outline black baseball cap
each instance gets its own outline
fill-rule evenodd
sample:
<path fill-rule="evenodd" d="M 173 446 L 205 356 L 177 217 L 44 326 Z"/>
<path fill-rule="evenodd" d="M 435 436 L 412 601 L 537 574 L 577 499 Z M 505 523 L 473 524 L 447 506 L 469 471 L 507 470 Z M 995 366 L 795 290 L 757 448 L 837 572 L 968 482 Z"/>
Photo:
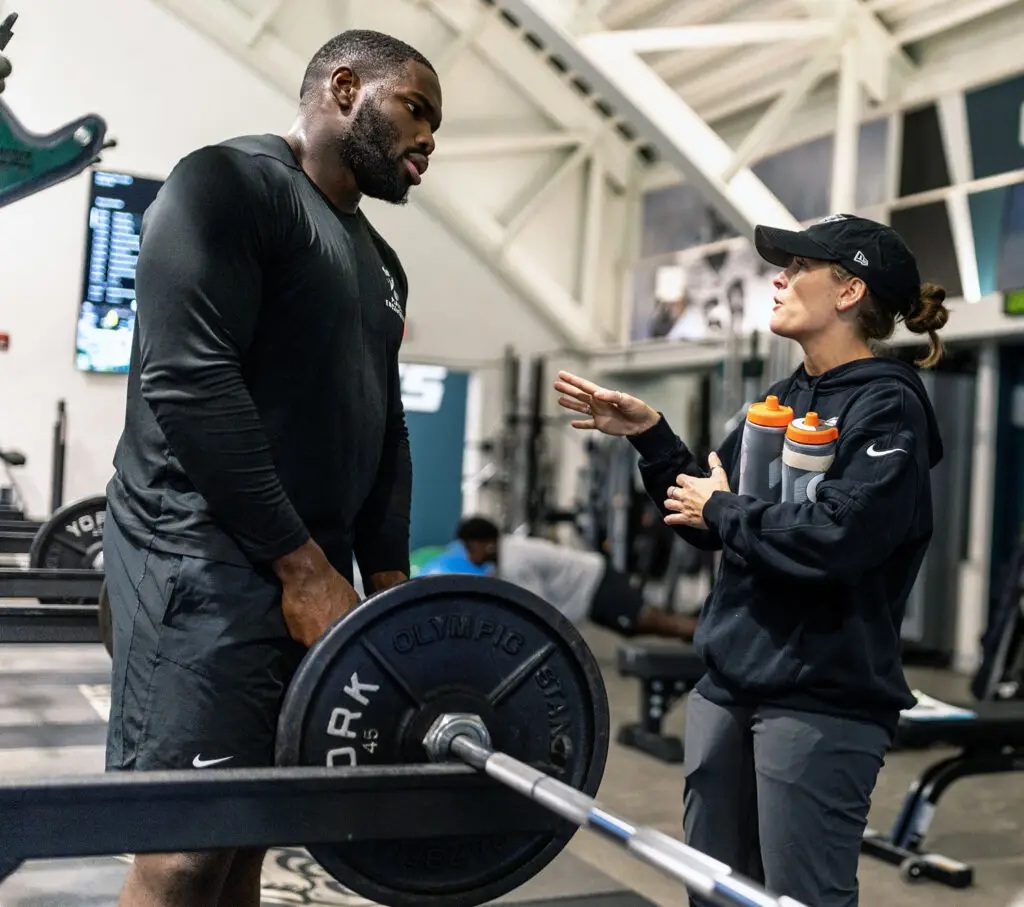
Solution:
<path fill-rule="evenodd" d="M 847 214 L 833 214 L 801 231 L 793 231 L 764 226 L 756 226 L 754 240 L 758 253 L 768 262 L 782 268 L 788 267 L 794 256 L 837 263 L 863 280 L 874 296 L 896 313 L 904 316 L 908 314 L 919 297 L 921 281 L 915 257 L 900 235 L 889 226 L 864 218 Z"/>

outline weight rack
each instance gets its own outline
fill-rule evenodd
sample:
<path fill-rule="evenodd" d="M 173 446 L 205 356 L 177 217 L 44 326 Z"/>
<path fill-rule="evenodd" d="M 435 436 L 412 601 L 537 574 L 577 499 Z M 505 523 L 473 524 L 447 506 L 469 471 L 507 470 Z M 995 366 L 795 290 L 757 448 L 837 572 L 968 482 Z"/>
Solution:
<path fill-rule="evenodd" d="M 47 521 L 0 520 L 0 556 L 20 558 L 27 557 L 28 567 L 0 566 L 0 643 L 69 643 L 101 641 L 98 606 L 104 577 L 100 558 L 102 519 L 106 504 L 104 495 L 97 495 L 80 499 L 56 510 Z"/>
<path fill-rule="evenodd" d="M 99 642 L 98 604 L 104 573 L 94 570 L 69 570 L 0 568 L 0 643 L 58 643 Z M 61 600 L 77 600 L 77 603 L 62 603 Z M 12 601 L 18 599 L 31 600 L 24 603 Z"/>
<path fill-rule="evenodd" d="M 257 848 L 289 844 L 401 840 L 525 832 L 566 833 L 565 821 L 464 765 L 426 765 L 350 768 L 279 768 L 131 773 L 53 779 L 0 781 L 0 816 L 11 833 L 0 836 L 0 881 L 12 873 L 26 860 L 222 848 Z"/>

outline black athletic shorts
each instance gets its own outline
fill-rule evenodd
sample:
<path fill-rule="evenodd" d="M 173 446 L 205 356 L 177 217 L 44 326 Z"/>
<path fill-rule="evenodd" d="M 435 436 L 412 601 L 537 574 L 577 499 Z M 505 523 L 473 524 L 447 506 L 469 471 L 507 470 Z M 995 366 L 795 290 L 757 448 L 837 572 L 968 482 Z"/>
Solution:
<path fill-rule="evenodd" d="M 273 766 L 277 720 L 284 693 L 306 649 L 288 636 L 281 610 L 281 586 L 272 572 L 132 545 L 108 513 L 104 534 L 104 566 L 113 626 L 113 665 L 106 762 L 109 771 L 225 767 L 264 767 Z"/>
<path fill-rule="evenodd" d="M 612 568 L 609 563 L 593 597 L 589 617 L 592 622 L 627 637 L 633 635 L 641 612 L 645 605 L 641 590 L 634 586 L 627 575 Z"/>

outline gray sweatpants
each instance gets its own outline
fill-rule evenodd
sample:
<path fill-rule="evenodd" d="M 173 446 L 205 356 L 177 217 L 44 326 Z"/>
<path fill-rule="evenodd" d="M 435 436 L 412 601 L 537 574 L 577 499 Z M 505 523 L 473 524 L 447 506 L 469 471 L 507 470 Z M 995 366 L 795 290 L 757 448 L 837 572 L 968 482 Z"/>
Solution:
<path fill-rule="evenodd" d="M 872 792 L 890 740 L 885 729 L 873 723 L 815 713 L 769 707 L 745 708 L 718 706 L 692 691 L 687 701 L 685 762 L 684 829 L 687 843 L 766 887 L 773 895 L 788 896 L 813 907 L 855 907 L 858 902 L 858 860 Z M 691 907 L 706 907 L 706 900 L 690 895 Z"/>

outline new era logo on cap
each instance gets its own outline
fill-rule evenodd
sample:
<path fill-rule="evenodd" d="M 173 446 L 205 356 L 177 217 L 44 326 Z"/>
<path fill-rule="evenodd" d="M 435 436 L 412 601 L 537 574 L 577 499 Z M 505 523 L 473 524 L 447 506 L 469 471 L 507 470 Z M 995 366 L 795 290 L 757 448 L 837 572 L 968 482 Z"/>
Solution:
<path fill-rule="evenodd" d="M 897 232 L 887 225 L 853 215 L 840 213 L 827 216 L 801 232 L 762 226 L 756 227 L 754 241 L 759 254 L 767 261 L 781 268 L 787 268 L 795 257 L 834 262 L 862 279 L 874 295 L 897 313 L 907 314 L 920 293 L 920 277 L 914 256 Z"/>

